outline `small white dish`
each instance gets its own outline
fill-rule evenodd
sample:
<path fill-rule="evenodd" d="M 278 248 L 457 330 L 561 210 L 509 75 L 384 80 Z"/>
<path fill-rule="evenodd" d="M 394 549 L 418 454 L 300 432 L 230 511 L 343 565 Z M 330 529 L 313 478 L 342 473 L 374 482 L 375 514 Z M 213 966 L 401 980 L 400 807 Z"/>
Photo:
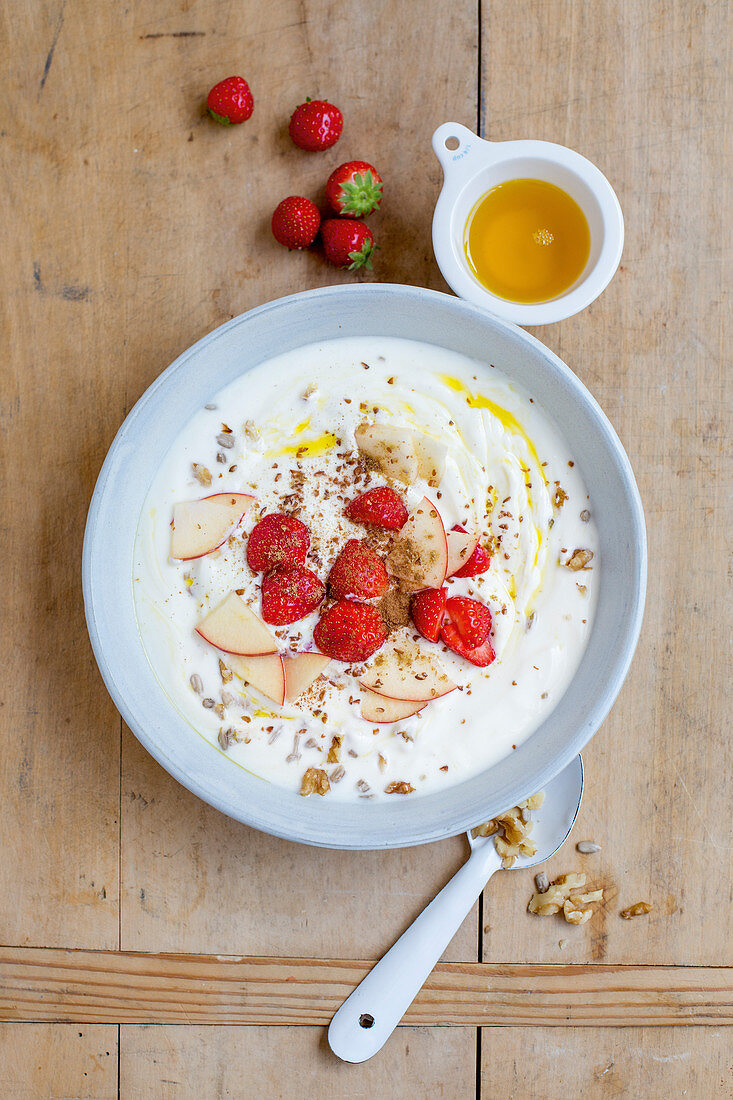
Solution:
<path fill-rule="evenodd" d="M 545 141 L 527 140 L 488 142 L 460 124 L 446 122 L 433 132 L 432 147 L 443 169 L 444 183 L 434 211 L 432 232 L 435 257 L 444 278 L 457 295 L 505 320 L 524 326 L 552 323 L 572 316 L 588 306 L 603 292 L 617 270 L 623 249 L 624 227 L 620 204 L 609 182 L 600 170 L 582 155 L 566 147 Z M 517 303 L 495 296 L 481 284 L 470 269 L 466 255 L 464 237 L 469 216 L 478 200 L 496 185 L 521 178 L 541 179 L 562 189 L 574 199 L 584 212 L 590 231 L 590 253 L 583 272 L 570 288 L 552 300 L 536 303 Z"/>

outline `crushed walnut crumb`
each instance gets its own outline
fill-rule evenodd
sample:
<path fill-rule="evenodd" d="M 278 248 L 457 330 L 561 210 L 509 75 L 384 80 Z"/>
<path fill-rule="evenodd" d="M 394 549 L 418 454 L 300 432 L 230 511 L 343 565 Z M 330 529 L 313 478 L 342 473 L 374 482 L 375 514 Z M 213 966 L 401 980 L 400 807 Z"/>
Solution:
<path fill-rule="evenodd" d="M 212 475 L 207 467 L 193 461 L 192 466 L 193 477 L 204 487 L 209 487 L 212 482 Z"/>

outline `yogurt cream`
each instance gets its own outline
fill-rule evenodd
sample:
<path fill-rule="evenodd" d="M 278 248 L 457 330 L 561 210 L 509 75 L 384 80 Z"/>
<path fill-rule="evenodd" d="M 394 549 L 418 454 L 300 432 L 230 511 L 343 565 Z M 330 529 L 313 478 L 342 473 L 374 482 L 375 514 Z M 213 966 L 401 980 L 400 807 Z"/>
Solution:
<path fill-rule="evenodd" d="M 328 799 L 387 798 L 408 791 L 411 797 L 455 784 L 500 761 L 533 733 L 560 699 L 581 660 L 593 619 L 598 558 L 592 507 L 569 446 L 536 403 L 492 366 L 432 345 L 392 338 L 351 338 L 309 345 L 263 363 L 221 390 L 180 432 L 152 482 L 140 519 L 135 548 L 134 587 L 139 628 L 148 659 L 161 687 L 184 720 L 233 763 L 277 785 L 298 791 L 309 768 L 328 776 Z M 478 577 L 447 579 L 449 595 L 468 595 L 488 605 L 492 614 L 491 640 L 497 659 L 484 669 L 419 636 L 412 624 L 397 626 L 387 644 L 404 637 L 432 658 L 459 687 L 412 716 L 391 724 L 371 723 L 361 718 L 359 677 L 380 655 L 357 667 L 334 660 L 296 702 L 277 706 L 229 669 L 228 657 L 195 632 L 202 619 L 233 590 L 258 614 L 260 577 L 246 565 L 246 538 L 259 518 L 270 511 L 295 515 L 310 529 L 311 545 L 306 563 L 324 582 L 337 552 L 349 538 L 364 539 L 366 529 L 345 517 L 344 504 L 372 486 L 387 484 L 384 474 L 361 461 L 354 434 L 365 422 L 398 426 L 440 457 L 439 481 L 418 476 L 410 486 L 392 482 L 411 512 L 425 495 L 436 506 L 447 532 L 456 524 L 477 534 L 491 555 L 491 567 Z M 173 505 L 225 492 L 257 497 L 239 526 L 220 548 L 188 562 L 170 558 Z M 311 650 L 319 610 L 288 627 L 270 628 L 283 652 Z M 387 552 L 390 532 L 376 536 L 380 551 Z"/>

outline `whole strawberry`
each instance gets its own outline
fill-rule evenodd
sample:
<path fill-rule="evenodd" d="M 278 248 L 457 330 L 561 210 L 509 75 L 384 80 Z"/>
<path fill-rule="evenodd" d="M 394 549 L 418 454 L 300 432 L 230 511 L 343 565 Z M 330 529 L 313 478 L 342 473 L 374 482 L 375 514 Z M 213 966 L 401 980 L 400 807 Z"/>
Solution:
<path fill-rule="evenodd" d="M 249 119 L 253 112 L 254 102 L 251 91 L 246 81 L 238 76 L 231 76 L 215 85 L 207 95 L 207 110 L 211 117 L 217 122 L 224 126 L 239 124 Z"/>
<path fill-rule="evenodd" d="M 300 196 L 289 196 L 280 202 L 274 211 L 271 222 L 272 232 L 277 242 L 291 250 L 306 248 L 313 243 L 320 227 L 321 218 L 318 208 L 310 199 Z"/>
<path fill-rule="evenodd" d="M 332 147 L 338 140 L 343 130 L 343 116 L 338 107 L 326 101 L 308 99 L 294 110 L 289 123 L 289 134 L 295 145 L 307 151 L 320 151 Z"/>
<path fill-rule="evenodd" d="M 364 223 L 351 219 L 329 219 L 322 223 L 321 231 L 323 244 L 326 257 L 335 266 L 352 270 L 363 267 L 372 269 L 371 257 L 375 247 L 372 233 Z"/>
<path fill-rule="evenodd" d="M 326 199 L 332 210 L 339 216 L 358 218 L 368 215 L 381 205 L 383 182 L 381 177 L 373 166 L 364 161 L 355 160 L 340 165 L 330 176 L 326 185 Z"/>

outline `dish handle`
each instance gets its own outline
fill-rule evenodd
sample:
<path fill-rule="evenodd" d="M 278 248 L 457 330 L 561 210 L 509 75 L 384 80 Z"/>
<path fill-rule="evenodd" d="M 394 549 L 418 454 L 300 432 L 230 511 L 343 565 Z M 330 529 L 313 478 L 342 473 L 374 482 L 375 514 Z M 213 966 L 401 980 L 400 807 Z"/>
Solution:
<path fill-rule="evenodd" d="M 484 165 L 499 159 L 498 143 L 486 141 L 466 127 L 458 123 L 448 122 L 438 127 L 434 132 L 432 138 L 432 148 L 442 167 L 446 178 L 457 171 L 463 172 L 465 168 L 473 169 L 480 165 Z"/>

